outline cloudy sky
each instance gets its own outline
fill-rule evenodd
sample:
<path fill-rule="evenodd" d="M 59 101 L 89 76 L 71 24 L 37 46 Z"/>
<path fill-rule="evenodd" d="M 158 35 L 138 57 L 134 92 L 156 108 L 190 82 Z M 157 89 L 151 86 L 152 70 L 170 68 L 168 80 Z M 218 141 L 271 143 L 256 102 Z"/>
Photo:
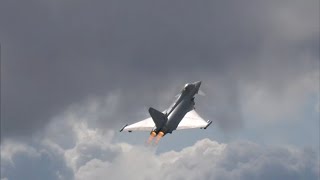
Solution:
<path fill-rule="evenodd" d="M 108 179 L 212 179 L 216 180 L 225 179 L 306 179 L 315 180 L 319 178 L 319 34 L 319 0 L 273 0 L 269 1 L 251 0 L 196 0 L 90 0 L 1 0 L 0 6 L 1 80 L 1 180 L 37 179 L 63 179 L 67 180 Z M 196 98 L 196 107 L 199 114 L 214 122 L 207 130 L 187 130 L 176 132 L 163 138 L 157 147 L 147 147 L 143 144 L 149 136 L 148 132 L 128 133 L 119 133 L 118 129 L 127 123 L 132 123 L 148 117 L 147 109 L 151 106 L 162 111 L 172 103 L 174 97 L 186 82 L 202 81 L 202 89 L 207 96 Z"/>

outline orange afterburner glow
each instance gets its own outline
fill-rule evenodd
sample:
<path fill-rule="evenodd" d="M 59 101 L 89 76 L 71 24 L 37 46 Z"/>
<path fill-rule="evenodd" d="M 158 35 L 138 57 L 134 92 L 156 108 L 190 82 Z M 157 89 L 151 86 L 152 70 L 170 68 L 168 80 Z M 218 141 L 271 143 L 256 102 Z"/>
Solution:
<path fill-rule="evenodd" d="M 149 144 L 157 134 L 155 133 L 157 132 L 153 131 L 150 133 L 150 135 L 147 142 Z"/>
<path fill-rule="evenodd" d="M 158 144 L 159 140 L 164 136 L 164 132 L 160 131 L 157 136 L 157 138 L 155 142 L 155 144 Z"/>

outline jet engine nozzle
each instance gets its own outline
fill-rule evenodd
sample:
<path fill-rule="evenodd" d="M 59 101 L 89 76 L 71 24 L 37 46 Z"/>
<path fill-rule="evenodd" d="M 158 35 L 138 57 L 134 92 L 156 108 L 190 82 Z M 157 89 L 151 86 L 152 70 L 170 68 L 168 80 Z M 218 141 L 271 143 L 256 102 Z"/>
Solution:
<path fill-rule="evenodd" d="M 158 134 L 154 131 L 152 131 L 151 133 L 150 131 L 150 135 L 154 137 Z"/>
<path fill-rule="evenodd" d="M 157 136 L 157 133 L 155 131 L 151 131 L 150 134 L 149 138 L 148 139 L 147 143 L 150 144 L 150 143 L 153 139 L 153 138 Z"/>
<path fill-rule="evenodd" d="M 157 136 L 157 138 L 155 142 L 155 144 L 159 144 L 158 143 L 160 140 L 165 134 L 163 131 L 160 131 Z"/>

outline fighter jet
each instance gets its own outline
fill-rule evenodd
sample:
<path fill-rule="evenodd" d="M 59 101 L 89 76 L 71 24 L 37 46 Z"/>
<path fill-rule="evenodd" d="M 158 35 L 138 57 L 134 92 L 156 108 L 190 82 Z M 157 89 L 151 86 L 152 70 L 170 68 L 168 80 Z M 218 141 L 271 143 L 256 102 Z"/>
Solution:
<path fill-rule="evenodd" d="M 156 137 L 155 145 L 157 144 L 162 137 L 169 133 L 171 134 L 174 130 L 188 129 L 195 128 L 206 129 L 213 121 L 206 121 L 199 116 L 195 109 L 195 104 L 194 100 L 196 94 L 204 94 L 199 89 L 202 81 L 198 81 L 193 83 L 187 83 L 184 87 L 174 103 L 166 110 L 163 113 L 151 107 L 148 110 L 151 117 L 133 124 L 129 125 L 127 124 L 120 129 L 120 132 L 125 131 L 131 132 L 134 131 L 150 131 L 150 136 L 147 142 L 149 143 Z"/>

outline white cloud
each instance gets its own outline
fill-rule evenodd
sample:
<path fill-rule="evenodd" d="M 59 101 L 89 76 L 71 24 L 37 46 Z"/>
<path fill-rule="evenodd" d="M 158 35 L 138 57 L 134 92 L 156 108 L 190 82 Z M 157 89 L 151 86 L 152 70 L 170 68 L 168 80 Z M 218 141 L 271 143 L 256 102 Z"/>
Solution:
<path fill-rule="evenodd" d="M 9 163 L 12 165 L 14 165 L 13 161 L 13 157 L 19 154 L 23 154 L 31 157 L 35 157 L 36 158 L 40 156 L 40 153 L 33 147 L 27 144 L 19 142 L 6 140 L 6 141 L 1 144 L 1 158 L 2 162 Z"/>
<path fill-rule="evenodd" d="M 249 142 L 234 142 L 227 144 L 219 143 L 213 140 L 207 139 L 200 140 L 192 146 L 184 148 L 180 151 L 172 151 L 157 153 L 157 147 L 136 146 L 121 142 L 115 141 L 116 132 L 92 125 L 94 117 L 101 117 L 104 108 L 108 109 L 108 106 L 94 105 L 100 103 L 91 101 L 90 103 L 76 108 L 71 108 L 61 115 L 53 119 L 42 134 L 37 134 L 31 141 L 21 142 L 5 141 L 1 146 L 2 163 L 1 172 L 1 178 L 16 179 L 75 179 L 79 180 L 96 179 L 130 179 L 134 180 L 169 179 L 185 179 L 189 180 L 200 179 L 257 179 L 261 180 L 268 179 L 305 179 L 314 180 L 319 177 L 319 164 L 317 155 L 311 150 L 305 150 L 289 147 L 269 147 Z"/>
<path fill-rule="evenodd" d="M 214 179 L 282 179 L 317 179 L 319 173 L 318 168 L 317 156 L 312 150 L 304 150 L 288 147 L 266 147 L 250 142 L 235 142 L 228 144 L 222 144 L 209 139 L 202 139 L 192 146 L 184 148 L 180 151 L 170 151 L 158 154 L 155 147 L 141 147 L 119 142 L 113 142 L 114 132 L 103 133 L 98 129 L 89 128 L 86 124 L 74 122 L 72 131 L 76 137 L 72 147 L 68 148 L 59 147 L 60 151 L 56 151 L 58 145 L 53 139 L 50 144 L 56 144 L 49 146 L 44 141 L 32 148 L 33 155 L 42 152 L 51 152 L 54 157 L 64 159 L 54 168 L 50 167 L 55 173 L 46 179 L 75 179 L 79 180 L 96 179 L 130 179 L 134 180 L 149 179 Z M 18 169 L 5 167 L 3 171 L 13 171 L 18 175 L 21 167 L 17 165 Z M 28 145 L 21 143 L 15 146 L 21 149 L 28 149 Z M 13 163 L 21 163 L 18 156 L 12 155 Z M 7 142 L 2 148 L 8 149 L 14 145 Z M 2 174 L 10 179 L 12 173 L 4 172 Z M 44 162 L 40 162 L 37 166 L 49 166 Z M 19 151 L 26 153 L 21 156 L 28 156 L 27 151 Z M 72 175 L 68 175 L 68 169 L 71 169 Z M 32 171 L 35 175 L 38 171 Z M 64 172 L 61 167 L 66 168 Z M 45 138 L 50 139 L 50 136 Z"/>
<path fill-rule="evenodd" d="M 194 146 L 188 147 L 178 152 L 168 152 L 160 154 L 156 154 L 150 149 L 138 147 L 134 147 L 129 151 L 124 153 L 120 153 L 112 162 L 104 161 L 97 159 L 93 159 L 78 169 L 75 175 L 75 179 L 104 179 L 107 177 L 113 179 L 188 179 L 270 179 L 317 179 L 318 175 L 317 167 L 319 167 L 315 159 L 316 155 L 311 152 L 283 147 L 277 148 L 266 148 L 250 142 L 232 143 L 228 145 L 218 143 L 207 138 L 196 143 Z"/>
<path fill-rule="evenodd" d="M 35 142 L 7 141 L 1 145 L 1 178 L 10 180 L 13 179 L 45 179 L 70 179 L 71 175 L 68 168 L 65 166 L 65 162 L 63 158 L 60 153 L 55 153 L 55 151 L 45 144 L 38 143 L 40 142 Z"/>

